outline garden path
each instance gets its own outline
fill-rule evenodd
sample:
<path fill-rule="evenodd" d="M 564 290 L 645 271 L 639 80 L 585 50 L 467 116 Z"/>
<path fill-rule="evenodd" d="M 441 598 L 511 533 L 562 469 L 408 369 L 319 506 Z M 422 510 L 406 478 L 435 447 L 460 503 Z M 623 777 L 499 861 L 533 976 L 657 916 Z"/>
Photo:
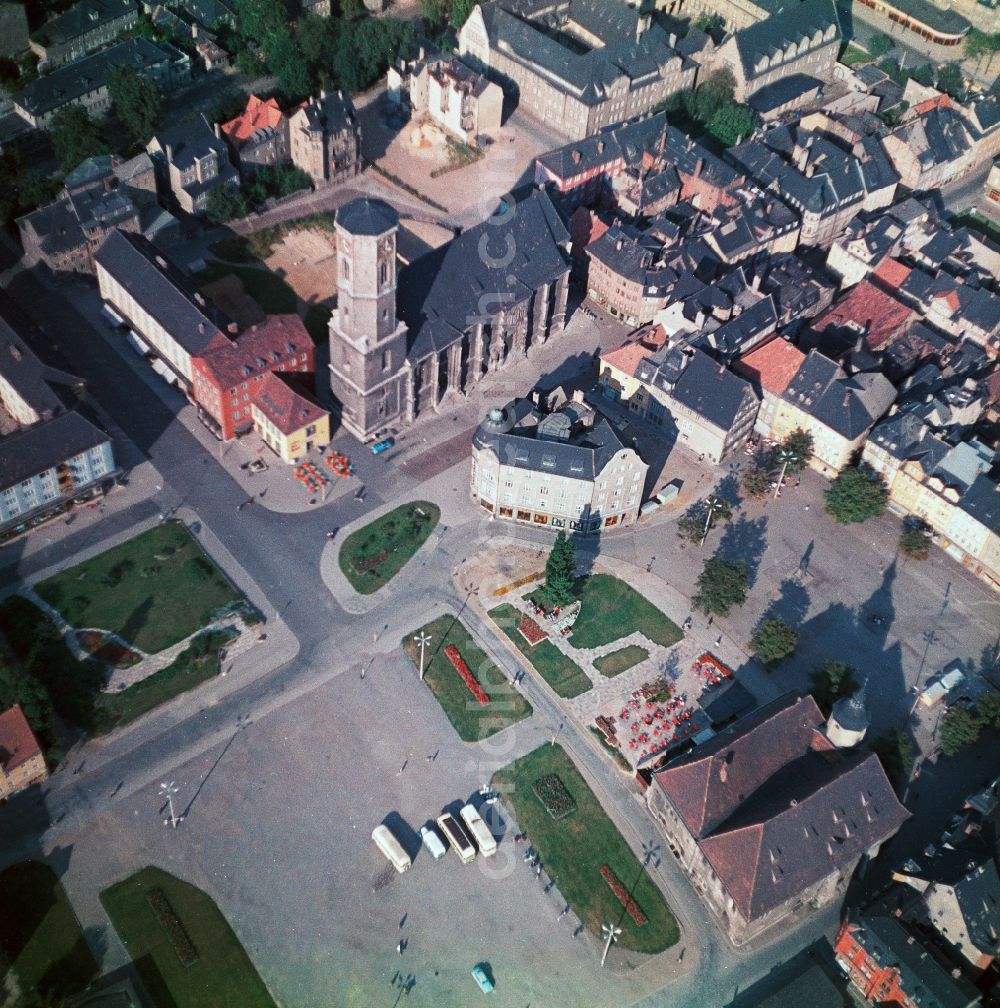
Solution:
<path fill-rule="evenodd" d="M 104 687 L 104 692 L 118 692 L 141 681 L 170 664 L 188 647 L 196 636 L 214 630 L 234 629 L 238 635 L 226 648 L 224 661 L 228 663 L 241 654 L 249 650 L 259 639 L 258 632 L 249 628 L 241 616 L 233 614 L 222 617 L 196 631 L 181 641 L 155 654 L 147 654 L 128 641 L 102 628 L 94 627 L 79 628 L 71 626 L 60 614 L 30 587 L 24 586 L 19 592 L 42 610 L 52 620 L 74 657 L 80 662 L 92 656 L 77 642 L 76 631 L 87 630 L 105 634 L 113 641 L 141 656 L 141 660 L 130 667 L 121 669 L 109 667 L 110 675 Z"/>

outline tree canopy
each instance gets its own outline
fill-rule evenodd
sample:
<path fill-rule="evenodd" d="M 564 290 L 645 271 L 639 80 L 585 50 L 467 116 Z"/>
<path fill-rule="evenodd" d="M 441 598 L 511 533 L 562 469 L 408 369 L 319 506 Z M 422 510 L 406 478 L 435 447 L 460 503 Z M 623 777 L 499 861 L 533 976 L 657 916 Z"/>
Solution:
<path fill-rule="evenodd" d="M 875 58 L 879 58 L 885 55 L 894 48 L 894 42 L 890 37 L 882 33 L 877 33 L 870 38 L 866 46 L 869 53 Z"/>
<path fill-rule="evenodd" d="M 61 169 L 66 172 L 75 169 L 84 159 L 97 155 L 107 153 L 107 148 L 101 136 L 100 128 L 80 104 L 62 106 L 53 116 L 49 130 L 50 137 Z"/>
<path fill-rule="evenodd" d="M 237 218 L 245 217 L 248 209 L 244 195 L 237 189 L 228 185 L 216 185 L 209 194 L 206 209 L 206 217 L 212 224 L 222 224 Z"/>
<path fill-rule="evenodd" d="M 771 475 L 767 468 L 756 463 L 750 465 L 743 469 L 740 476 L 742 489 L 750 498 L 760 498 L 766 495 L 770 489 Z"/>
<path fill-rule="evenodd" d="M 910 526 L 904 529 L 900 536 L 899 545 L 901 551 L 908 557 L 919 560 L 925 560 L 929 556 L 931 540 L 928 529 Z"/>
<path fill-rule="evenodd" d="M 825 509 L 840 524 L 860 523 L 870 518 L 884 515 L 886 508 L 886 492 L 883 482 L 877 473 L 866 467 L 851 467 L 843 470 L 835 479 L 825 494 Z"/>
<path fill-rule="evenodd" d="M 732 147 L 748 137 L 752 133 L 756 123 L 755 113 L 746 105 L 732 103 L 724 106 L 716 111 L 708 122 L 707 127 L 707 132 L 725 147 Z"/>
<path fill-rule="evenodd" d="M 913 744 L 909 734 L 894 728 L 873 739 L 869 747 L 878 757 L 888 778 L 898 790 L 911 775 L 913 763 Z"/>
<path fill-rule="evenodd" d="M 965 90 L 965 79 L 959 63 L 954 61 L 944 64 L 938 68 L 936 85 L 939 90 L 943 91 L 956 98 L 963 94 Z"/>
<path fill-rule="evenodd" d="M 835 702 L 845 696 L 852 695 L 858 688 L 858 683 L 855 677 L 855 669 L 841 661 L 831 660 L 810 672 L 810 692 L 824 716 L 828 717 Z"/>
<path fill-rule="evenodd" d="M 108 81 L 108 88 L 114 113 L 136 143 L 146 143 L 155 131 L 159 117 L 161 100 L 157 87 L 151 80 L 138 74 L 132 66 L 122 65 L 111 70 Z"/>
<path fill-rule="evenodd" d="M 760 621 L 751 639 L 751 650 L 767 668 L 774 668 L 793 654 L 797 646 L 799 635 L 793 628 L 779 618 L 771 618 Z"/>
<path fill-rule="evenodd" d="M 573 576 L 576 566 L 576 546 L 561 529 L 554 542 L 546 563 L 545 573 L 546 577 L 542 593 L 550 606 L 563 606 L 572 601 L 574 583 Z"/>
<path fill-rule="evenodd" d="M 956 755 L 961 749 L 976 742 L 979 736 L 982 726 L 975 714 L 961 707 L 951 707 L 945 713 L 941 722 L 939 734 L 941 749 L 944 754 L 950 756 Z"/>
<path fill-rule="evenodd" d="M 742 605 L 746 599 L 748 583 L 748 574 L 744 561 L 728 561 L 718 557 L 709 557 L 705 562 L 703 569 L 696 582 L 697 591 L 692 598 L 693 605 L 707 614 L 727 615 L 733 607 Z"/>
<path fill-rule="evenodd" d="M 781 446 L 781 450 L 791 454 L 786 467 L 786 473 L 794 473 L 802 471 L 807 465 L 813 452 L 814 442 L 812 434 L 797 427 L 787 436 Z"/>

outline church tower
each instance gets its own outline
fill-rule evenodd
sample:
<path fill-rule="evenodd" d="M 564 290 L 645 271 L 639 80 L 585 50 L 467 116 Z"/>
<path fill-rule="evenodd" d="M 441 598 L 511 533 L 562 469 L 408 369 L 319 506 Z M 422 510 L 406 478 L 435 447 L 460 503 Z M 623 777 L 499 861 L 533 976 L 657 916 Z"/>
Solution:
<path fill-rule="evenodd" d="M 826 728 L 827 738 L 838 748 L 850 748 L 860 743 L 864 738 L 870 724 L 870 718 L 866 705 L 867 678 L 852 696 L 839 699 L 834 703 Z"/>
<path fill-rule="evenodd" d="M 331 390 L 340 407 L 342 424 L 358 438 L 365 441 L 387 426 L 400 423 L 405 413 L 407 329 L 396 317 L 396 234 L 400 220 L 396 211 L 384 201 L 364 197 L 338 208 L 335 219 L 338 266 L 338 301 L 329 326 Z"/>

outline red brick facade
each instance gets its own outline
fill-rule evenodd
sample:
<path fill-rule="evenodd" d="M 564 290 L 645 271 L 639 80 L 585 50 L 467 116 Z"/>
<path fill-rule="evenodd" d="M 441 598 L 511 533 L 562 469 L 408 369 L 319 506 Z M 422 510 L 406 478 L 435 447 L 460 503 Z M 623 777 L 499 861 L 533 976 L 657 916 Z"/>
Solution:
<path fill-rule="evenodd" d="M 245 331 L 235 338 L 217 337 L 201 355 L 192 357 L 192 396 L 204 412 L 214 421 L 223 440 L 229 440 L 249 430 L 253 424 L 251 404 L 266 375 L 272 371 L 314 373 L 315 367 L 313 343 L 301 320 L 295 315 L 270 315 L 264 322 Z"/>

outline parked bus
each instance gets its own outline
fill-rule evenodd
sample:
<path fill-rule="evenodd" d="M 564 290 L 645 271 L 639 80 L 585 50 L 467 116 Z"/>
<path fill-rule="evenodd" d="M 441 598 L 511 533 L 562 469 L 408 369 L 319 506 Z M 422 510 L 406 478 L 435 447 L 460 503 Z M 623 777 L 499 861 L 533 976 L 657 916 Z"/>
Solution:
<path fill-rule="evenodd" d="M 485 857 L 494 855 L 497 850 L 497 844 L 488 826 L 478 812 L 471 804 L 467 804 L 460 811 L 461 818 L 478 845 L 480 853 Z"/>
<path fill-rule="evenodd" d="M 474 860 L 476 853 L 476 848 L 461 822 L 450 814 L 446 813 L 436 819 L 438 827 L 458 856 L 462 863 L 468 863 Z"/>
<path fill-rule="evenodd" d="M 393 865 L 398 872 L 402 873 L 411 867 L 411 860 L 399 842 L 385 824 L 376 827 L 372 833 L 372 839 L 380 850 Z"/>

